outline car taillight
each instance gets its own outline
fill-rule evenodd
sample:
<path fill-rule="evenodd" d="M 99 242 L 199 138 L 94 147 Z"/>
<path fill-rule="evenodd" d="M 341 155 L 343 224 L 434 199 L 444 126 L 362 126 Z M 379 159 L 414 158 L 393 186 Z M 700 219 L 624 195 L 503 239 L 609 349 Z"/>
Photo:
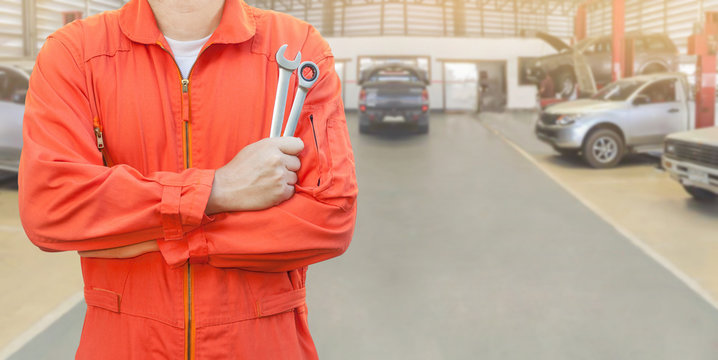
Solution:
<path fill-rule="evenodd" d="M 363 89 L 362 89 L 359 94 L 359 101 L 362 102 L 366 101 L 366 91 Z"/>
<path fill-rule="evenodd" d="M 429 99 L 428 89 L 427 91 L 425 88 L 422 92 L 422 100 L 424 103 L 428 103 Z"/>
<path fill-rule="evenodd" d="M 429 108 L 429 106 L 427 105 L 422 105 L 422 112 L 427 112 Z"/>
<path fill-rule="evenodd" d="M 359 109 L 361 112 L 365 112 L 366 110 L 366 105 L 361 105 L 360 104 Z"/>

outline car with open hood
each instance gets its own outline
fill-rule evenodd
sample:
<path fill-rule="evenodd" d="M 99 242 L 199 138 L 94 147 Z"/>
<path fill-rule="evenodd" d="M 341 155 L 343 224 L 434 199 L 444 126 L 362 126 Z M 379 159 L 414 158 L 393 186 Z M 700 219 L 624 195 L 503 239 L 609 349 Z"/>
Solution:
<path fill-rule="evenodd" d="M 538 84 L 543 79 L 537 78 L 542 74 L 549 74 L 554 81 L 558 97 L 566 99 L 573 95 L 580 81 L 577 81 L 577 72 L 582 65 L 589 67 L 596 87 L 600 89 L 612 81 L 612 36 L 588 37 L 571 46 L 558 38 L 543 32 L 531 32 L 525 31 L 524 36 L 534 36 L 543 40 L 556 50 L 555 54 L 547 55 L 534 60 L 525 69 L 525 78 Z M 633 74 L 640 75 L 676 71 L 679 63 L 679 51 L 668 35 L 661 34 L 627 33 L 625 37 L 628 42 L 633 44 L 634 49 L 633 64 Z M 581 88 L 581 92 L 590 94 L 592 90 Z"/>

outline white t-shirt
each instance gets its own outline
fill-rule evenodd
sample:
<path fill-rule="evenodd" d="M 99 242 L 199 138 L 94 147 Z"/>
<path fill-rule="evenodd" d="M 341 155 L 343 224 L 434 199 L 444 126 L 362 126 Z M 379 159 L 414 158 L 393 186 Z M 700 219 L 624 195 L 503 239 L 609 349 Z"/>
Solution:
<path fill-rule="evenodd" d="M 204 38 L 196 40 L 184 41 L 175 40 L 165 36 L 166 39 L 174 55 L 175 60 L 180 69 L 183 78 L 187 79 L 190 71 L 195 63 L 200 51 L 211 35 Z"/>

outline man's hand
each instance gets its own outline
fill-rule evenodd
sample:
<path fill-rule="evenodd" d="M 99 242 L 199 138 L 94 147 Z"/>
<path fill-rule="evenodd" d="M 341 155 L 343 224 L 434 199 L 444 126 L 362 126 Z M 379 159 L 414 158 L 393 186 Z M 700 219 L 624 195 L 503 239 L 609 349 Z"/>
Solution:
<path fill-rule="evenodd" d="M 293 137 L 279 137 L 264 139 L 249 145 L 242 149 L 228 164 L 216 170 L 212 189 L 205 212 L 209 214 L 228 211 L 238 211 L 261 210 L 277 205 L 290 198 L 294 193 L 294 186 L 297 181 L 296 171 L 300 169 L 301 164 L 297 156 L 303 149 L 304 145 L 301 139 Z"/>

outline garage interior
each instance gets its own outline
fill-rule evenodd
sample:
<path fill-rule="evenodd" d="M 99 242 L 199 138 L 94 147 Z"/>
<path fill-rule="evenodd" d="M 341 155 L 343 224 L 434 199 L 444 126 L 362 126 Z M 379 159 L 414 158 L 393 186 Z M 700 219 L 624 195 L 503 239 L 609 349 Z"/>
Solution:
<path fill-rule="evenodd" d="M 251 6 L 288 13 L 315 26 L 333 47 L 356 164 L 359 185 L 358 216 L 353 242 L 345 255 L 310 267 L 307 296 L 309 324 L 321 359 L 714 359 L 718 358 L 718 156 L 718 133 L 716 129 L 716 51 L 718 47 L 718 0 L 244 0 Z M 8 77 L 15 71 L 28 71 L 47 36 L 68 22 L 120 8 L 126 0 L 0 0 L 0 94 L 0 120 L 0 133 L 8 162 L 0 173 L 0 285 L 7 290 L 0 297 L 0 359 L 73 359 L 85 313 L 79 258 L 75 252 L 43 253 L 28 241 L 18 217 L 17 169 L 11 168 L 22 118 L 17 115 L 25 97 L 16 97 L 22 87 Z M 401 63 L 426 77 L 427 134 L 416 133 L 399 115 L 371 119 L 372 131 L 359 131 L 370 106 L 361 74 Z M 658 100 L 643 92 L 655 81 L 671 81 L 669 99 Z M 559 135 L 571 127 L 582 135 L 578 145 L 565 147 Z M 651 116 L 639 130 L 635 122 L 660 105 L 661 116 Z M 667 130 L 654 119 L 662 116 L 678 125 Z M 605 121 L 581 132 L 581 125 L 601 116 Z M 599 102 L 627 102 L 624 107 L 598 108 Z M 564 44 L 561 51 L 544 38 L 544 33 Z M 620 101 L 612 97 L 625 89 L 634 89 Z M 560 56 L 570 63 L 548 68 Z"/>

